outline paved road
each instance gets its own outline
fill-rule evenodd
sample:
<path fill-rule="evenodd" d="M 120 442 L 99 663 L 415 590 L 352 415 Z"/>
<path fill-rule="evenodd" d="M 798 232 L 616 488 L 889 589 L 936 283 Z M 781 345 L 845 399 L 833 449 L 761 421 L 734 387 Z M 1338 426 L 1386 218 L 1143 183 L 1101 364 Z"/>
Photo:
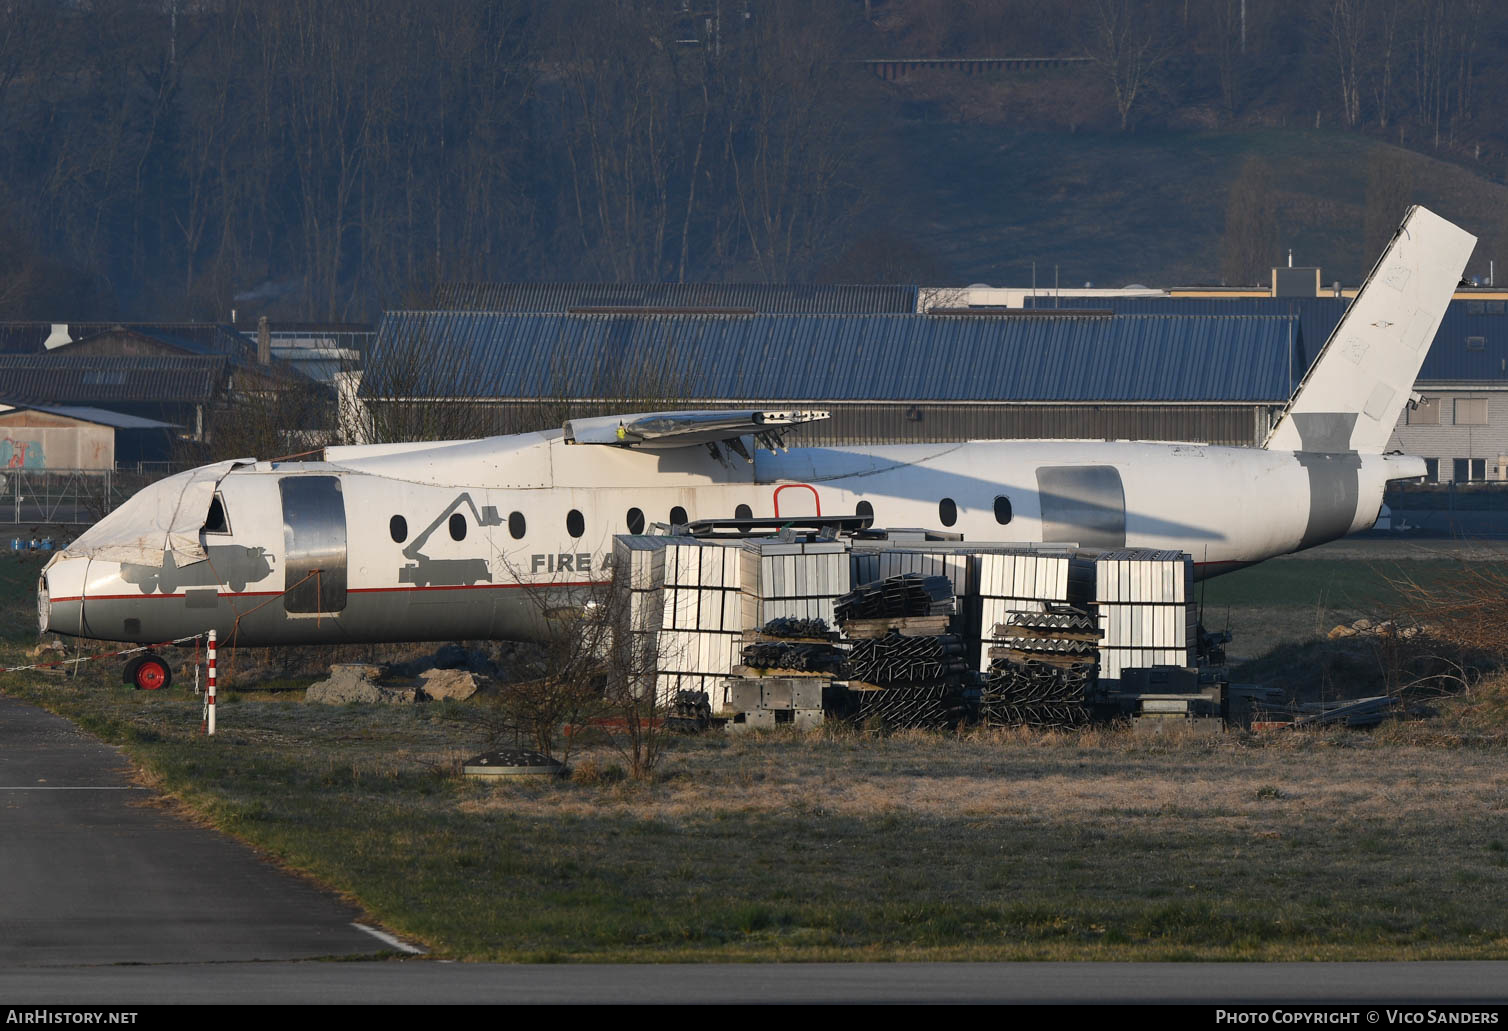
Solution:
<path fill-rule="evenodd" d="M 1508 963 L 1207 964 L 1062 963 L 571 966 L 511 966 L 415 961 L 371 963 L 273 963 L 0 971 L 0 1006 L 41 1003 L 104 1004 L 255 1002 L 355 1004 L 368 1003 L 749 1003 L 772 1002 L 833 1003 L 1133 1003 L 1252 1004 L 1348 1003 L 1363 1007 L 1414 1003 L 1500 1005 L 1508 1001 Z"/>
<path fill-rule="evenodd" d="M 361 917 L 353 908 L 272 867 L 246 847 L 174 816 L 126 778 L 126 763 L 118 751 L 83 734 L 68 721 L 10 699 L 0 698 L 0 969 L 121 963 L 275 960 L 371 954 L 385 946 L 351 925 Z"/>

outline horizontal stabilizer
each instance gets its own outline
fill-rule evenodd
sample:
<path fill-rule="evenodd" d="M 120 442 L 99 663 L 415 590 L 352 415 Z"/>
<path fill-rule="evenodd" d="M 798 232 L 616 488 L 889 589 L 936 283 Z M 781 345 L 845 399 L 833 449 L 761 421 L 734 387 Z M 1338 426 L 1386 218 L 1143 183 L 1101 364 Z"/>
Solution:
<path fill-rule="evenodd" d="M 771 437 L 778 443 L 781 432 L 803 424 L 829 419 L 829 412 L 824 410 L 753 410 L 731 411 L 705 410 L 630 414 L 569 420 L 563 425 L 566 441 L 578 444 L 606 444 L 655 448 L 673 448 L 728 441 L 744 436 Z"/>

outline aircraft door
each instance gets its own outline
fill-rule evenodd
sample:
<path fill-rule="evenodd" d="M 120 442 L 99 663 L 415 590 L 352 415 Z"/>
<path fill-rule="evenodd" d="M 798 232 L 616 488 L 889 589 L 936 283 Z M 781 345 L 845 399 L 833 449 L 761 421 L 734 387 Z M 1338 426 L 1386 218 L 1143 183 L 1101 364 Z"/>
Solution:
<path fill-rule="evenodd" d="M 1125 546 L 1126 534 L 1125 494 L 1119 470 L 1111 466 L 1055 466 L 1037 468 L 1037 477 L 1041 508 L 1042 540 L 1046 542 L 1075 543 L 1083 547 L 1120 548 Z"/>
<path fill-rule="evenodd" d="M 346 516 L 340 479 L 333 476 L 288 476 L 279 480 L 282 506 L 285 550 L 284 569 L 285 586 L 284 607 L 288 613 L 335 613 L 344 610 L 347 593 L 347 539 Z"/>

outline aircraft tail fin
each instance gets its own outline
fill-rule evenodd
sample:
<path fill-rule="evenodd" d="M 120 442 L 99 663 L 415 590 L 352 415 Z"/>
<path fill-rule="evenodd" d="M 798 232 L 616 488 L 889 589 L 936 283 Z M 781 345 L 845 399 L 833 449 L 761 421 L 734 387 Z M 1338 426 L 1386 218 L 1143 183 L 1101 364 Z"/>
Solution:
<path fill-rule="evenodd" d="M 1412 207 L 1298 387 L 1263 445 L 1268 449 L 1334 453 L 1353 452 L 1379 454 L 1384 451 L 1404 404 L 1410 399 L 1414 383 L 1477 239 L 1424 207 Z"/>

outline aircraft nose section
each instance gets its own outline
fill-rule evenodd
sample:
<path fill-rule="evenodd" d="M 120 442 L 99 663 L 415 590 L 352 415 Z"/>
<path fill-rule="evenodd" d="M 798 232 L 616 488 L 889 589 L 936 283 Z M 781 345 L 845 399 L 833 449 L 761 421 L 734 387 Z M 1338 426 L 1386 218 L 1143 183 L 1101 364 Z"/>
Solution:
<path fill-rule="evenodd" d="M 83 635 L 83 606 L 89 559 L 85 558 L 65 558 L 61 555 L 56 557 L 44 567 L 39 580 L 37 602 L 40 633 L 53 632 L 72 635 Z"/>

